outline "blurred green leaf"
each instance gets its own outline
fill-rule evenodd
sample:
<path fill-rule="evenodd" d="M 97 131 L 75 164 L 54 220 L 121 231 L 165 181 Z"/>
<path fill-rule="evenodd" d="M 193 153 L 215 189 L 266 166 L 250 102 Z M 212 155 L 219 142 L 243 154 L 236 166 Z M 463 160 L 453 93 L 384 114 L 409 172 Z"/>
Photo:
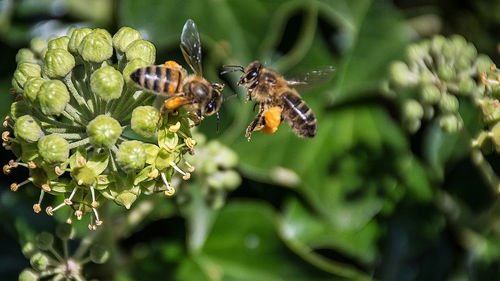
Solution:
<path fill-rule="evenodd" d="M 332 276 L 324 273 L 308 265 L 292 254 L 282 243 L 276 233 L 276 216 L 274 211 L 268 204 L 248 201 L 234 201 L 222 209 L 214 224 L 213 229 L 208 238 L 201 254 L 193 258 L 198 266 L 205 272 L 209 280 L 297 280 L 337 280 Z M 193 268 L 192 264 L 188 266 Z"/>
<path fill-rule="evenodd" d="M 379 226 L 374 222 L 367 224 L 362 230 L 355 232 L 345 232 L 326 223 L 319 217 L 314 215 L 303 206 L 299 201 L 294 199 L 288 201 L 285 205 L 282 218 L 279 225 L 280 233 L 282 238 L 289 243 L 296 252 L 307 260 L 316 258 L 320 255 L 314 252 L 315 249 L 329 249 L 338 250 L 352 257 L 355 257 L 364 263 L 368 263 L 373 262 L 376 256 L 377 250 L 374 243 L 380 234 Z M 357 272 L 348 266 L 344 266 L 340 270 L 345 273 L 346 277 L 356 277 Z M 338 266 L 336 262 L 330 261 L 326 258 L 322 257 L 326 264 L 326 268 Z"/>
<path fill-rule="evenodd" d="M 354 29 L 346 31 L 345 40 L 349 43 L 345 54 L 342 58 L 341 64 L 339 68 L 336 87 L 328 93 L 331 103 L 335 104 L 376 94 L 381 82 L 385 79 L 389 63 L 402 55 L 406 45 L 409 41 L 409 33 L 406 27 L 402 23 L 402 16 L 386 1 L 375 1 L 364 0 L 360 1 L 347 1 L 351 12 L 351 17 L 354 18 Z"/>

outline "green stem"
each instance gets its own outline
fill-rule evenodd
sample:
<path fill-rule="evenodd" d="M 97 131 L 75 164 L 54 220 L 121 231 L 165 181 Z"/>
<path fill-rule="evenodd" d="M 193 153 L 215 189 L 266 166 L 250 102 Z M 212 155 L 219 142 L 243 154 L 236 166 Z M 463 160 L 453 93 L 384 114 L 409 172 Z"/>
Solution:
<path fill-rule="evenodd" d="M 87 136 L 86 135 L 85 133 L 60 133 L 58 134 L 64 138 L 64 139 L 69 140 L 74 140 L 83 139 Z"/>
<path fill-rule="evenodd" d="M 51 133 L 57 133 L 61 134 L 68 133 L 82 133 L 82 129 L 81 127 L 65 128 L 49 127 L 51 128 L 44 128 L 45 131 Z"/>
<path fill-rule="evenodd" d="M 126 117 L 129 113 L 131 113 L 134 108 L 144 103 L 149 99 L 153 99 L 155 97 L 154 96 L 143 92 L 136 100 L 130 99 L 133 101 L 129 101 L 126 105 L 123 106 L 124 109 L 117 115 L 117 120 L 121 120 Z"/>
<path fill-rule="evenodd" d="M 496 193 L 500 193 L 500 182 L 498 177 L 488 161 L 484 157 L 480 149 L 474 147 L 471 151 L 471 155 L 472 161 L 476 166 L 492 190 Z"/>
<path fill-rule="evenodd" d="M 83 257 L 87 252 L 89 248 L 93 243 L 96 238 L 98 233 L 99 233 L 99 230 L 91 232 L 83 238 L 80 244 L 76 250 L 73 256 L 74 260 L 81 260 Z"/>
<path fill-rule="evenodd" d="M 68 88 L 74 99 L 83 111 L 85 111 L 85 115 L 87 116 L 91 116 L 91 113 L 83 97 L 78 91 L 75 86 L 72 80 L 72 76 L 73 72 L 71 71 L 69 74 L 64 77 L 64 81 L 66 84 Z"/>
<path fill-rule="evenodd" d="M 274 67 L 278 72 L 282 72 L 289 69 L 302 60 L 307 53 L 313 43 L 314 38 L 317 25 L 318 9 L 316 2 L 313 2 L 307 5 L 307 12 L 304 25 L 302 27 L 298 36 L 299 39 L 292 49 L 277 62 Z"/>
<path fill-rule="evenodd" d="M 90 138 L 86 138 L 79 141 L 75 142 L 69 144 L 69 149 L 71 149 L 90 143 Z"/>
<path fill-rule="evenodd" d="M 64 111 L 61 113 L 67 113 L 67 115 L 71 116 L 73 121 L 74 121 L 80 124 L 85 127 L 87 126 L 88 120 L 87 120 L 83 117 L 79 111 L 69 104 L 67 104 Z"/>

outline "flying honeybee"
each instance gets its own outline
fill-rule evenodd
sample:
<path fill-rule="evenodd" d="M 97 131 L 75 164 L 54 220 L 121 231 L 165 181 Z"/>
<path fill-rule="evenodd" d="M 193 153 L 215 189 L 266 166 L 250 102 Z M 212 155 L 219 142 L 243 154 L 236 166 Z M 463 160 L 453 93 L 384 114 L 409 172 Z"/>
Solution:
<path fill-rule="evenodd" d="M 167 97 L 161 109 L 162 116 L 168 111 L 173 111 L 182 106 L 191 112 L 191 118 L 197 126 L 205 116 L 209 116 L 216 113 L 218 119 L 218 111 L 223 100 L 221 93 L 223 85 L 209 82 L 203 78 L 201 60 L 201 43 L 198 30 L 193 20 L 188 19 L 184 25 L 181 36 L 180 48 L 186 61 L 195 74 L 188 75 L 185 69 L 174 61 L 168 61 L 163 65 L 155 65 L 143 67 L 136 70 L 129 77 L 140 87 L 156 95 Z"/>
<path fill-rule="evenodd" d="M 256 61 L 244 68 L 237 65 L 228 65 L 224 67 L 233 68 L 220 74 L 236 71 L 243 72 L 237 85 L 247 88 L 247 94 L 246 101 L 254 99 L 259 107 L 258 114 L 246 130 L 246 137 L 250 141 L 252 132 L 258 130 L 266 134 L 271 134 L 276 131 L 283 118 L 299 137 L 312 138 L 316 135 L 317 127 L 317 121 L 312 111 L 293 87 L 304 85 L 317 80 L 324 80 L 330 77 L 334 70 L 330 67 L 320 71 L 311 71 L 299 79 L 294 79 L 288 80 L 284 78 L 276 72 L 264 67 L 260 62 Z"/>

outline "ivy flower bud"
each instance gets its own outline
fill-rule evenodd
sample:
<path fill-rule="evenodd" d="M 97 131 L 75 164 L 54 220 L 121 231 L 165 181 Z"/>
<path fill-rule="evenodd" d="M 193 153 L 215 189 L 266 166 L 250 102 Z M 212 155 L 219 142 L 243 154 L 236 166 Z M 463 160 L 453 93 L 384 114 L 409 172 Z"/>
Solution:
<path fill-rule="evenodd" d="M 14 133 L 16 137 L 21 139 L 29 143 L 36 142 L 43 134 L 40 126 L 36 120 L 32 116 L 28 115 L 21 116 L 16 121 L 14 129 Z"/>
<path fill-rule="evenodd" d="M 99 32 L 92 32 L 85 36 L 78 47 L 78 51 L 82 58 L 86 61 L 97 63 L 100 63 L 112 57 L 113 50 L 111 42 L 106 36 Z"/>
<path fill-rule="evenodd" d="M 427 84 L 429 85 L 424 85 L 421 89 L 420 93 L 420 97 L 423 103 L 430 104 L 430 105 L 435 104 L 440 100 L 441 96 L 440 90 L 435 86 L 431 84 Z"/>
<path fill-rule="evenodd" d="M 391 81 L 396 85 L 398 86 L 405 87 L 411 85 L 413 82 L 411 78 L 413 76 L 408 67 L 406 64 L 400 61 L 397 61 L 392 63 L 389 70 L 390 72 Z"/>
<path fill-rule="evenodd" d="M 143 143 L 139 141 L 126 141 L 120 144 L 119 151 L 117 154 L 116 160 L 121 169 L 128 173 L 136 171 L 141 169 L 144 167 L 146 159 L 146 154 L 144 150 Z"/>
<path fill-rule="evenodd" d="M 134 59 L 139 58 L 145 61 L 149 64 L 154 64 L 156 56 L 156 50 L 154 46 L 151 42 L 145 40 L 139 39 L 140 40 L 136 40 L 129 44 L 126 50 L 126 56 L 129 61 Z"/>
<path fill-rule="evenodd" d="M 45 80 L 39 77 L 29 77 L 24 86 L 24 98 L 29 101 L 33 103 L 37 99 L 38 93 L 42 84 L 46 81 Z"/>
<path fill-rule="evenodd" d="M 14 79 L 17 84 L 21 89 L 24 88 L 24 84 L 30 76 L 31 77 L 41 77 L 41 66 L 35 63 L 29 63 L 25 62 L 18 65 L 17 69 L 14 73 Z"/>
<path fill-rule="evenodd" d="M 36 244 L 39 249 L 44 250 L 50 250 L 53 246 L 54 238 L 52 234 L 47 232 L 42 232 L 36 236 Z"/>
<path fill-rule="evenodd" d="M 160 116 L 159 111 L 155 108 L 151 106 L 141 106 L 134 109 L 132 113 L 131 123 L 131 127 L 133 131 L 142 136 L 148 138 L 152 137 L 155 135 L 157 128 L 157 124 Z"/>
<path fill-rule="evenodd" d="M 459 86 L 459 90 L 460 94 L 466 95 L 470 95 L 476 87 L 476 82 L 470 77 L 466 77 L 461 80 L 460 81 Z"/>
<path fill-rule="evenodd" d="M 446 115 L 441 115 L 439 119 L 439 124 L 442 130 L 449 133 L 453 133 L 459 131 L 463 126 L 463 122 L 460 117 L 454 114 L 444 114 Z"/>
<path fill-rule="evenodd" d="M 105 115 L 99 115 L 87 125 L 86 131 L 90 138 L 91 144 L 96 147 L 106 147 L 108 148 L 113 146 L 122 132 L 122 130 L 119 122 L 113 118 Z"/>
<path fill-rule="evenodd" d="M 93 245 L 90 250 L 90 258 L 92 261 L 93 262 L 97 264 L 102 264 L 106 262 L 108 260 L 109 256 L 109 251 L 104 247 L 100 245 Z"/>
<path fill-rule="evenodd" d="M 30 109 L 26 102 L 23 100 L 20 101 L 12 103 L 11 107 L 11 111 L 10 113 L 12 118 L 15 120 L 20 117 L 26 115 L 27 115 L 30 113 Z"/>
<path fill-rule="evenodd" d="M 36 247 L 34 243 L 30 241 L 28 241 L 23 245 L 22 250 L 22 252 L 25 257 L 30 258 L 36 251 Z"/>
<path fill-rule="evenodd" d="M 112 66 L 104 66 L 94 72 L 91 76 L 90 82 L 91 90 L 105 101 L 108 101 L 119 98 L 122 92 L 124 81 L 121 73 L 113 68 Z"/>
<path fill-rule="evenodd" d="M 129 84 L 135 85 L 133 81 L 131 80 L 130 75 L 133 72 L 137 69 L 142 67 L 150 65 L 150 64 L 143 60 L 139 58 L 129 61 L 123 70 L 123 76 L 125 80 L 126 83 Z"/>
<path fill-rule="evenodd" d="M 130 191 L 126 190 L 119 193 L 115 200 L 116 203 L 121 205 L 125 207 L 126 209 L 130 209 L 131 205 L 136 201 L 137 197 L 137 195 Z"/>
<path fill-rule="evenodd" d="M 456 78 L 456 71 L 454 67 L 452 65 L 444 64 L 446 65 L 441 65 L 438 72 L 438 76 L 443 80 L 446 81 L 450 81 Z"/>
<path fill-rule="evenodd" d="M 38 149 L 41 156 L 46 162 L 51 163 L 58 163 L 63 162 L 67 160 L 69 156 L 69 144 L 64 138 L 57 134 L 53 134 L 46 136 L 42 137 L 38 142 Z"/>
<path fill-rule="evenodd" d="M 458 111 L 459 104 L 458 100 L 454 95 L 448 94 L 444 94 L 441 98 L 439 105 L 441 111 L 445 113 L 454 113 Z"/>
<path fill-rule="evenodd" d="M 63 49 L 67 51 L 68 51 L 69 39 L 70 41 L 69 37 L 65 36 L 57 38 L 56 38 L 49 41 L 47 46 L 48 50 L 57 49 Z"/>
<path fill-rule="evenodd" d="M 122 52 L 125 52 L 129 44 L 136 40 L 141 39 L 141 36 L 139 32 L 129 27 L 123 27 L 114 35 L 112 40 L 114 48 Z"/>
<path fill-rule="evenodd" d="M 98 33 L 102 35 L 107 39 L 105 40 L 112 42 L 112 37 L 111 35 L 107 30 L 99 28 L 97 28 L 92 30 L 93 33 Z"/>
<path fill-rule="evenodd" d="M 26 48 L 21 48 L 16 55 L 16 62 L 19 64 L 24 62 L 35 63 L 36 63 L 36 60 L 35 55 L 31 50 Z"/>
<path fill-rule="evenodd" d="M 408 100 L 407 100 L 403 106 L 403 113 L 405 118 L 408 119 L 418 119 L 418 120 L 422 119 L 424 113 L 423 108 L 421 104 L 414 100 L 410 99 Z"/>
<path fill-rule="evenodd" d="M 18 280 L 21 281 L 39 281 L 40 279 L 40 275 L 31 269 L 24 269 L 19 275 Z"/>
<path fill-rule="evenodd" d="M 37 98 L 40 104 L 40 107 L 43 113 L 49 115 L 58 115 L 63 112 L 66 106 L 70 100 L 70 96 L 68 91 L 64 83 L 58 80 L 51 80 L 43 83 L 39 90 Z"/>
<path fill-rule="evenodd" d="M 481 54 L 477 57 L 476 63 L 476 67 L 479 73 L 486 72 L 490 70 L 490 66 L 494 63 L 493 62 L 487 55 Z"/>
<path fill-rule="evenodd" d="M 44 73 L 50 78 L 63 77 L 67 75 L 75 66 L 75 59 L 67 50 L 59 48 L 54 49 L 49 49 L 46 53 L 43 60 L 44 63 L 42 68 Z"/>
<path fill-rule="evenodd" d="M 93 31 L 89 28 L 82 28 L 78 29 L 75 29 L 71 34 L 70 39 L 68 43 L 68 48 L 71 53 L 75 54 L 78 52 L 78 48 L 80 44 L 85 36 L 92 32 Z"/>
<path fill-rule="evenodd" d="M 40 56 L 41 55 L 43 50 L 47 47 L 47 42 L 43 39 L 39 37 L 35 38 L 33 38 L 30 43 L 30 49 Z"/>
<path fill-rule="evenodd" d="M 48 256 L 40 252 L 36 252 L 30 259 L 30 263 L 32 267 L 36 270 L 40 271 L 44 271 L 48 266 L 49 264 L 49 260 Z"/>

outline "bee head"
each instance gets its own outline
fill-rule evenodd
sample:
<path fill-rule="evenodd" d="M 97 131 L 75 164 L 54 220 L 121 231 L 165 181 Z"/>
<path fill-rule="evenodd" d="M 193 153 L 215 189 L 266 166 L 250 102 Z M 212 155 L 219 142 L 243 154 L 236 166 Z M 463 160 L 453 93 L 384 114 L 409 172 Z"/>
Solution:
<path fill-rule="evenodd" d="M 257 79 L 259 75 L 259 73 L 262 68 L 262 64 L 257 61 L 256 61 L 252 63 L 245 69 L 244 69 L 243 73 L 238 83 L 239 86 L 242 86 L 250 89 L 253 88 L 258 85 L 258 81 Z"/>
<path fill-rule="evenodd" d="M 223 101 L 223 98 L 221 93 L 222 89 L 223 91 L 224 85 L 216 83 L 213 83 L 211 89 L 210 98 L 204 109 L 204 115 L 209 116 L 217 112 L 219 109 Z"/>

